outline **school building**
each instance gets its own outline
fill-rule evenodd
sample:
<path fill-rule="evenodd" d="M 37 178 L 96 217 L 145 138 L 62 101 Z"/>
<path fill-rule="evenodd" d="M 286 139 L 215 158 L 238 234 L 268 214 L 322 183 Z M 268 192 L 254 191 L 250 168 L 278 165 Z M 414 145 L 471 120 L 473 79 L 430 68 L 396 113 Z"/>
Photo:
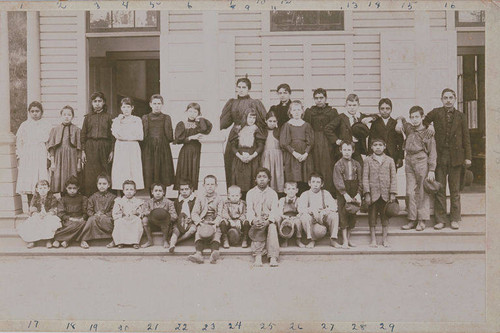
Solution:
<path fill-rule="evenodd" d="M 184 117 L 184 111 L 189 102 L 200 102 L 203 115 L 214 123 L 214 129 L 203 148 L 201 176 L 213 172 L 223 181 L 224 176 L 222 154 L 223 141 L 227 134 L 218 130 L 219 116 L 226 101 L 235 96 L 235 80 L 246 75 L 252 82 L 251 97 L 262 100 L 267 109 L 277 103 L 276 88 L 280 83 L 288 83 L 292 88 L 292 99 L 301 99 L 306 107 L 313 105 L 312 91 L 320 86 L 328 90 L 328 103 L 341 111 L 347 94 L 353 92 L 359 95 L 362 113 L 376 113 L 379 98 L 386 97 L 393 99 L 393 116 L 406 115 L 412 105 L 421 105 L 426 112 L 441 105 L 440 92 L 448 86 L 458 92 L 458 108 L 468 114 L 473 148 L 473 169 L 476 181 L 484 184 L 485 134 L 484 75 L 484 12 L 426 11 L 206 11 L 99 11 L 85 12 L 44 11 L 27 13 L 28 61 L 28 101 L 39 100 L 44 104 L 45 116 L 57 123 L 61 107 L 69 103 L 76 109 L 75 123 L 81 125 L 83 117 L 89 108 L 88 98 L 93 91 L 104 91 L 113 112 L 118 112 L 120 99 L 124 96 L 131 96 L 136 103 L 136 115 L 148 113 L 149 96 L 160 92 L 166 99 L 166 112 L 171 115 L 174 125 Z M 5 217 L 21 213 L 20 198 L 14 194 L 16 174 L 13 135 L 9 133 L 1 142 L 1 196 L 0 210 Z M 8 73 L 6 12 L 0 18 L 0 72 Z M 1 80 L 1 99 L 4 104 L 0 124 L 3 134 L 9 132 L 8 80 Z"/>

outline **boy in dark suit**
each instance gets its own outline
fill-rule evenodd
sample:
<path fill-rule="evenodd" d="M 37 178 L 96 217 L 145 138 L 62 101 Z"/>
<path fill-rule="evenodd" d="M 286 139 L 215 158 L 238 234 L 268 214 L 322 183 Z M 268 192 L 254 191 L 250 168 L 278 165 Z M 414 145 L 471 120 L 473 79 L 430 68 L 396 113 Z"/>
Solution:
<path fill-rule="evenodd" d="M 363 163 L 362 154 L 366 154 L 366 138 L 370 132 L 366 125 L 371 119 L 371 117 L 366 117 L 359 113 L 359 97 L 355 94 L 350 94 L 347 96 L 345 106 L 346 112 L 342 113 L 331 121 L 325 128 L 325 134 L 331 144 L 335 145 L 334 150 L 336 154 L 334 159 L 337 161 L 343 156 L 340 152 L 340 148 L 343 142 L 353 142 L 355 145 L 352 158 L 358 162 L 362 167 Z M 357 126 L 361 133 L 357 133 L 354 129 Z"/>
<path fill-rule="evenodd" d="M 403 147 L 404 139 L 401 133 L 396 132 L 395 128 L 397 121 L 391 117 L 392 107 L 392 101 L 387 98 L 382 98 L 379 102 L 378 106 L 380 114 L 372 123 L 369 136 L 369 147 L 371 147 L 374 140 L 376 139 L 380 139 L 384 141 L 386 146 L 384 153 L 393 159 L 397 170 L 403 165 L 404 153 Z"/>
<path fill-rule="evenodd" d="M 447 88 L 442 91 L 441 98 L 444 107 L 435 108 L 427 114 L 423 122 L 426 126 L 432 124 L 434 125 L 437 155 L 436 180 L 443 185 L 436 195 L 434 209 L 436 224 L 434 228 L 438 230 L 444 228 L 448 221 L 447 216 L 446 189 L 447 177 L 449 182 L 451 206 L 450 210 L 451 226 L 452 229 L 458 229 L 461 218 L 460 191 L 460 175 L 463 167 L 469 168 L 471 164 L 471 149 L 469 132 L 467 118 L 465 114 L 455 109 L 454 105 L 456 101 L 456 93 L 452 90 Z"/>
<path fill-rule="evenodd" d="M 176 244 L 192 237 L 196 232 L 196 228 L 191 218 L 191 213 L 194 206 L 196 197 L 193 192 L 193 188 L 189 181 L 185 180 L 180 180 L 179 187 L 179 197 L 174 202 L 174 206 L 178 217 L 176 222 L 173 226 L 172 235 L 170 241 L 169 253 L 174 253 L 175 251 Z"/>

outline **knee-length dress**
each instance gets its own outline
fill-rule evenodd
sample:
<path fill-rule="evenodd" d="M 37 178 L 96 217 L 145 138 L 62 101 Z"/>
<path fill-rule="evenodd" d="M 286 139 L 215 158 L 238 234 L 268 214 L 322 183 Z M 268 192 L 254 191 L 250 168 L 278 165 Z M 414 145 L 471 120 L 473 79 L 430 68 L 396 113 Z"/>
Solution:
<path fill-rule="evenodd" d="M 143 171 L 145 186 L 148 190 L 154 182 L 159 182 L 167 186 L 169 186 L 174 183 L 174 168 L 170 144 L 173 140 L 173 133 L 172 124 L 170 116 L 163 113 L 154 113 L 152 112 L 142 117 L 144 137 L 142 151 Z"/>
<path fill-rule="evenodd" d="M 54 234 L 54 239 L 58 241 L 64 241 L 69 242 L 78 239 L 86 223 L 87 215 L 87 198 L 79 193 L 73 196 L 66 195 L 61 198 L 57 209 L 57 213 L 62 222 L 62 227 Z"/>
<path fill-rule="evenodd" d="M 307 153 L 310 154 L 314 143 L 314 133 L 310 123 L 304 122 L 300 125 L 293 125 L 290 120 L 282 126 L 280 137 L 280 142 L 281 146 L 284 150 L 284 165 L 285 181 L 300 182 L 307 182 L 310 175 L 314 170 L 313 158 L 309 155 L 304 162 L 300 162 L 292 155 L 294 151 L 301 154 Z"/>
<path fill-rule="evenodd" d="M 265 143 L 264 149 L 262 154 L 261 163 L 262 167 L 269 169 L 271 173 L 271 180 L 269 186 L 278 192 L 284 192 L 284 181 L 285 179 L 283 173 L 283 153 L 280 147 L 279 140 L 278 129 L 273 130 L 268 130 L 267 137 Z"/>
<path fill-rule="evenodd" d="M 89 196 L 97 191 L 97 176 L 104 172 L 111 176 L 111 164 L 108 160 L 114 144 L 114 138 L 111 132 L 112 118 L 111 112 L 105 106 L 103 110 L 99 112 L 92 111 L 85 116 L 81 132 L 81 149 L 85 152 L 87 161 L 84 165 L 83 172 L 83 194 Z"/>
<path fill-rule="evenodd" d="M 16 229 L 20 237 L 27 242 L 34 242 L 40 240 L 52 239 L 57 229 L 61 227 L 60 218 L 56 215 L 57 211 L 58 201 L 50 191 L 45 197 L 41 197 L 36 193 L 31 203 L 30 211 L 37 210 L 27 219 L 16 224 Z"/>
<path fill-rule="evenodd" d="M 72 176 L 77 176 L 78 162 L 81 157 L 81 144 L 80 140 L 81 130 L 76 125 L 69 123 L 71 124 L 61 124 L 51 129 L 48 145 L 48 149 L 49 153 L 53 158 L 55 165 L 55 170 L 51 172 L 51 190 L 55 193 L 63 192 L 65 181 Z"/>
<path fill-rule="evenodd" d="M 113 120 L 112 127 L 112 135 L 116 138 L 114 152 L 112 171 L 112 189 L 121 190 L 125 180 L 133 180 L 136 185 L 136 189 L 144 189 L 144 185 L 141 155 L 141 149 L 138 142 L 143 140 L 143 128 L 141 118 L 131 115 L 127 117 L 120 115 Z"/>
<path fill-rule="evenodd" d="M 39 180 L 49 180 L 47 163 L 48 155 L 46 144 L 49 138 L 51 128 L 50 124 L 43 119 L 37 120 L 29 119 L 22 123 L 17 132 L 16 137 L 16 155 L 19 160 L 16 193 L 23 194 L 34 194 L 36 185 Z"/>
<path fill-rule="evenodd" d="M 333 183 L 334 151 L 334 143 L 330 143 L 324 133 L 325 127 L 334 119 L 338 116 L 338 111 L 327 104 L 323 107 L 313 106 L 305 111 L 304 116 L 304 120 L 310 124 L 314 132 L 314 143 L 312 151 L 313 163 L 315 171 L 321 174 L 324 178 L 324 188 L 328 190 L 331 193 L 335 193 L 335 189 Z"/>
<path fill-rule="evenodd" d="M 257 170 L 260 166 L 261 155 L 264 148 L 265 137 L 262 131 L 255 125 L 251 126 L 245 126 L 240 130 L 235 129 L 230 136 L 232 152 L 234 157 L 233 159 L 231 184 L 239 186 L 242 191 L 248 191 L 254 186 Z M 236 156 L 237 151 L 241 154 L 247 153 L 250 155 L 257 151 L 258 156 L 253 159 L 249 163 L 245 163 Z"/>
<path fill-rule="evenodd" d="M 116 198 L 113 209 L 114 228 L 112 234 L 113 240 L 116 245 L 121 245 L 119 244 L 128 245 L 139 244 L 143 233 L 143 228 L 141 219 L 142 217 L 142 209 L 143 201 L 135 197 L 128 199 L 125 197 L 120 198 Z"/>
<path fill-rule="evenodd" d="M 229 128 L 233 124 L 236 126 L 241 124 L 246 110 L 251 109 L 255 110 L 257 114 L 256 124 L 263 132 L 266 127 L 265 119 L 267 112 L 264 106 L 260 100 L 253 99 L 248 95 L 244 97 L 237 96 L 239 97 L 231 99 L 225 104 L 220 117 L 220 128 L 221 130 Z M 234 156 L 234 154 L 229 137 L 225 148 L 224 157 L 225 173 L 227 186 L 233 185 L 231 184 L 232 177 L 232 167 Z"/>
<path fill-rule="evenodd" d="M 107 239 L 112 238 L 113 225 L 112 212 L 116 196 L 108 191 L 104 192 L 97 192 L 88 198 L 87 213 L 89 217 L 78 240 L 81 241 L 87 241 L 97 239 Z"/>
<path fill-rule="evenodd" d="M 179 190 L 179 183 L 181 179 L 189 180 L 195 190 L 198 189 L 200 163 L 201 149 L 201 143 L 197 140 L 188 140 L 188 137 L 197 134 L 208 134 L 212 131 L 212 126 L 211 122 L 201 117 L 198 121 L 191 121 L 191 120 L 179 122 L 176 126 L 175 133 L 175 144 L 183 144 L 178 157 L 176 173 L 176 180 L 174 189 Z"/>

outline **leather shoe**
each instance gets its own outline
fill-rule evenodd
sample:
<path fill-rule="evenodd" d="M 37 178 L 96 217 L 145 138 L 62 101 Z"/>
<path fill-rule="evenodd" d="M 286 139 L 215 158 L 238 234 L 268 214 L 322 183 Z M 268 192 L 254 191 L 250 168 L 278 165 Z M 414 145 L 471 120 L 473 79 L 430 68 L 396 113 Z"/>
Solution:
<path fill-rule="evenodd" d="M 443 229 L 445 227 L 444 223 L 439 223 L 435 225 L 434 228 L 434 229 L 439 230 Z"/>
<path fill-rule="evenodd" d="M 455 230 L 459 229 L 459 222 L 453 221 L 452 221 L 450 226 L 452 227 L 450 228 Z"/>

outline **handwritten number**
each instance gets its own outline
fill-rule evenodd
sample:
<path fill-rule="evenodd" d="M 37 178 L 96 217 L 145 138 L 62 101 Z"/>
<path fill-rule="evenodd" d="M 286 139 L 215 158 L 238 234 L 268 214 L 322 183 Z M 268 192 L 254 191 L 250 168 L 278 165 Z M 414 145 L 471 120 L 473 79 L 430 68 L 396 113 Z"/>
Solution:
<path fill-rule="evenodd" d="M 58 1 L 58 8 L 60 8 L 65 9 L 66 7 L 66 5 L 62 5 L 64 4 L 60 1 Z"/>
<path fill-rule="evenodd" d="M 119 325 L 118 330 L 121 331 L 128 331 L 128 325 Z"/>
<path fill-rule="evenodd" d="M 364 331 L 366 327 L 366 325 L 365 324 L 361 324 L 360 326 L 361 330 L 363 330 Z"/>
<path fill-rule="evenodd" d="M 266 1 L 267 0 L 256 0 L 256 3 L 259 4 L 264 5 Z"/>
<path fill-rule="evenodd" d="M 322 323 L 321 326 L 323 330 L 326 330 L 333 331 L 334 327 L 334 324 L 329 324 L 329 327 L 326 323 Z"/>
<path fill-rule="evenodd" d="M 89 331 L 92 331 L 97 332 L 98 324 L 91 324 L 89 328 Z"/>
<path fill-rule="evenodd" d="M 39 321 L 37 320 L 32 320 L 34 321 L 30 321 L 28 325 L 28 328 L 31 328 L 33 326 L 34 328 L 38 328 Z"/>
<path fill-rule="evenodd" d="M 391 332 L 393 332 L 395 327 L 396 326 L 392 323 L 388 325 L 391 330 Z"/>
<path fill-rule="evenodd" d="M 122 1 L 122 6 L 123 6 L 128 9 L 128 1 Z"/>
<path fill-rule="evenodd" d="M 189 1 L 187 4 L 187 6 L 190 10 L 192 7 L 192 6 Z"/>
<path fill-rule="evenodd" d="M 176 328 L 175 329 L 175 330 L 179 330 L 180 332 L 180 330 L 185 331 L 187 330 L 187 324 L 185 323 L 178 323 Z"/>
<path fill-rule="evenodd" d="M 73 330 L 77 329 L 76 328 L 76 324 L 72 322 L 70 322 L 69 324 L 68 322 L 66 329 L 69 330 L 70 330 L 70 328 Z"/>
<path fill-rule="evenodd" d="M 150 322 L 147 326 L 147 331 L 155 331 L 157 330 L 159 325 L 158 324 L 154 324 L 154 325 L 151 323 Z"/>
<path fill-rule="evenodd" d="M 352 2 L 352 4 L 354 8 L 354 9 L 358 8 L 358 4 L 356 2 Z"/>
<path fill-rule="evenodd" d="M 375 4 L 377 8 L 380 8 L 381 3 L 377 1 Z"/>
<path fill-rule="evenodd" d="M 276 324 L 272 323 L 270 323 L 266 325 L 265 323 L 261 323 L 260 325 L 260 329 L 263 330 L 272 330 L 273 328 Z"/>
<path fill-rule="evenodd" d="M 245 5 L 245 9 L 248 10 L 250 9 L 250 6 L 249 5 Z"/>
<path fill-rule="evenodd" d="M 98 2 L 97 1 L 94 3 L 97 9 L 100 9 L 100 6 Z"/>
<path fill-rule="evenodd" d="M 239 321 L 233 324 L 231 323 L 228 324 L 230 330 L 239 329 L 237 330 L 241 329 L 241 322 Z"/>

